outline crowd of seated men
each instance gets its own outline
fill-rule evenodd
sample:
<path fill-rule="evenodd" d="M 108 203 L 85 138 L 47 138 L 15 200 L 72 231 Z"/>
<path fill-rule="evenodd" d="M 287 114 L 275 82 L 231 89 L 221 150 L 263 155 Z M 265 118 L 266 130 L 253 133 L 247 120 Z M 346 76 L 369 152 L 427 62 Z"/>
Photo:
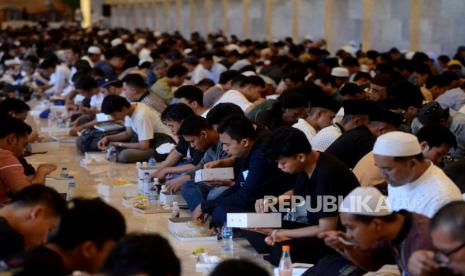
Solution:
<path fill-rule="evenodd" d="M 315 264 L 305 275 L 361 275 L 375 271 L 381 275 L 388 264 L 397 265 L 396 275 L 465 275 L 465 180 L 462 175 L 465 168 L 465 48 L 461 45 L 453 57 L 442 55 L 435 59 L 422 52 L 401 52 L 394 47 L 387 52 L 352 50 L 328 52 L 324 40 L 256 41 L 218 34 L 203 37 L 195 32 L 188 40 L 177 33 L 155 33 L 140 30 L 25 27 L 17 30 L 8 29 L 0 34 L 0 261 L 0 269 L 15 275 L 69 275 L 75 270 L 106 275 L 180 275 L 180 261 L 167 240 L 156 234 L 126 233 L 126 223 L 121 213 L 99 199 L 76 198 L 67 203 L 55 190 L 44 186 L 45 177 L 54 171 L 59 159 L 34 167 L 27 162 L 28 144 L 38 140 L 40 131 L 29 113 L 32 105 L 48 100 L 65 107 L 66 116 L 59 119 L 69 125 L 69 135 L 76 136 L 76 152 L 81 153 L 115 149 L 115 163 L 134 163 L 156 158 L 159 169 L 149 176 L 164 182 L 167 190 L 184 196 L 193 220 L 210 221 L 213 228 L 224 227 L 227 213 L 281 211 L 282 228 L 244 229 L 233 233 L 244 238 L 273 265 L 278 265 L 284 245 L 290 245 L 292 261 Z M 218 265 L 211 275 L 268 274 L 265 270 L 247 261 L 230 260 Z M 234 180 L 195 181 L 196 170 L 234 167 Z M 41 119 L 57 119 L 51 109 L 44 108 L 39 115 Z M 293 205 L 284 211 L 280 207 L 295 202 L 294 198 L 304 198 L 303 204 Z M 107 120 L 118 127 L 108 130 L 97 127 Z M 168 153 L 160 150 L 167 144 L 173 145 Z M 363 207 L 351 204 L 360 199 L 364 202 Z"/>

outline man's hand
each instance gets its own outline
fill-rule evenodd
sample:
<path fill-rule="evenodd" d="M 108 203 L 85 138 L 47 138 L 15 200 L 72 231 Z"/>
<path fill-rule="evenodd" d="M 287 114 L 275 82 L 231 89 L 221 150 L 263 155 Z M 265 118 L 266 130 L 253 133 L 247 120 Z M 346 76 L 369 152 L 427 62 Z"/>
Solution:
<path fill-rule="evenodd" d="M 169 192 L 173 192 L 174 193 L 179 191 L 184 183 L 185 183 L 185 180 L 183 178 L 179 177 L 168 181 L 165 183 L 167 191 Z"/>
<path fill-rule="evenodd" d="M 282 241 L 290 240 L 290 238 L 285 236 L 281 234 L 279 230 L 278 230 L 273 233 L 265 238 L 265 243 L 269 245 L 269 246 L 273 246 L 275 243 L 284 242 Z"/>
<path fill-rule="evenodd" d="M 104 150 L 106 150 L 107 147 L 110 141 L 109 141 L 108 137 L 103 137 L 102 139 L 98 141 L 97 145 L 99 149 Z"/>
<path fill-rule="evenodd" d="M 161 169 L 160 169 L 154 172 L 151 176 L 153 178 L 158 178 L 160 180 L 164 180 L 169 173 L 167 169 L 168 168 L 163 168 Z"/>
<path fill-rule="evenodd" d="M 262 198 L 257 200 L 256 199 L 255 206 L 255 211 L 258 213 L 264 213 L 264 212 L 269 210 L 270 209 L 269 207 L 274 205 L 272 200 L 268 199 L 266 200 Z"/>
<path fill-rule="evenodd" d="M 332 231 L 327 231 L 323 232 L 318 235 L 318 238 L 323 239 L 326 245 L 336 250 L 336 251 L 343 252 L 344 248 L 349 245 L 347 245 L 342 242 L 341 239 L 347 240 L 346 236 L 344 232 L 340 231 L 330 230 Z"/>
<path fill-rule="evenodd" d="M 79 133 L 82 129 L 79 127 L 73 127 L 69 129 L 69 135 L 74 136 L 78 136 L 78 131 Z"/>
<path fill-rule="evenodd" d="M 211 161 L 207 163 L 205 163 L 203 168 L 205 169 L 216 168 L 221 167 L 222 162 L 220 161 L 222 160 L 213 160 L 215 161 Z"/>
<path fill-rule="evenodd" d="M 434 260 L 434 252 L 426 250 L 418 250 L 412 254 L 408 261 L 408 271 L 410 275 L 417 276 L 430 276 L 439 274 L 439 268 L 438 264 Z"/>
<path fill-rule="evenodd" d="M 37 172 L 43 175 L 47 175 L 56 170 L 57 168 L 57 166 L 53 164 L 45 163 L 44 164 L 40 164 L 37 169 Z"/>

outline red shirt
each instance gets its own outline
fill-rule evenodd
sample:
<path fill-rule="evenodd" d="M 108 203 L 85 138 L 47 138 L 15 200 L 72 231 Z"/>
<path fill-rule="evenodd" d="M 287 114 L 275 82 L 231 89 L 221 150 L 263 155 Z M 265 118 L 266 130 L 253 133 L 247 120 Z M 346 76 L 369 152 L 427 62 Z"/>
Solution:
<path fill-rule="evenodd" d="M 23 167 L 18 160 L 11 151 L 0 149 L 0 208 L 9 202 L 9 198 L 8 194 L 11 193 L 11 184 L 16 183 L 24 183 L 28 181 L 28 179 L 24 172 L 24 168 Z"/>

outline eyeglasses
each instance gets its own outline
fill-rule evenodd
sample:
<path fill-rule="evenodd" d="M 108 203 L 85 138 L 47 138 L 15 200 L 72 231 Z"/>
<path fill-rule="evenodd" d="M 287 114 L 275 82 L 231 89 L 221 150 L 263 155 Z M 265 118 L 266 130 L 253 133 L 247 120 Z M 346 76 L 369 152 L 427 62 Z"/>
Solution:
<path fill-rule="evenodd" d="M 448 266 L 450 262 L 450 257 L 457 252 L 462 249 L 465 248 L 465 242 L 463 243 L 457 247 L 447 252 L 436 250 L 434 257 L 434 259 L 439 266 L 443 268 L 448 267 Z"/>

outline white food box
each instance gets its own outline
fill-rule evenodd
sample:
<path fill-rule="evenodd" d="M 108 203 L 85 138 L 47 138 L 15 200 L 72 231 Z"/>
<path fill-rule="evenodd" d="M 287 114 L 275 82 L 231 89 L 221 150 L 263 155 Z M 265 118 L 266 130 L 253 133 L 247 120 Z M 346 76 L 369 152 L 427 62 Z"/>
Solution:
<path fill-rule="evenodd" d="M 197 170 L 195 173 L 195 182 L 207 181 L 216 180 L 230 180 L 234 179 L 234 171 L 232 167 L 228 167 L 224 168 L 217 168 L 205 169 Z"/>
<path fill-rule="evenodd" d="M 96 119 L 98 122 L 102 122 L 111 121 L 112 119 L 113 118 L 109 115 L 102 113 L 97 113 L 96 115 Z"/>
<path fill-rule="evenodd" d="M 281 213 L 227 213 L 227 226 L 237 228 L 282 228 L 282 220 Z"/>
<path fill-rule="evenodd" d="M 314 266 L 313 264 L 299 263 L 293 263 L 292 266 L 292 276 L 298 276 L 302 275 L 310 268 Z M 273 275 L 275 276 L 279 276 L 279 269 L 278 267 L 273 269 Z"/>
<path fill-rule="evenodd" d="M 97 194 L 101 196 L 108 197 L 110 196 L 112 191 L 125 191 L 129 190 L 135 186 L 134 184 L 130 183 L 123 185 L 114 185 L 110 184 L 100 183 L 98 184 L 97 185 Z"/>
<path fill-rule="evenodd" d="M 163 191 L 160 194 L 160 202 L 164 205 L 171 205 L 171 203 L 175 201 L 178 202 L 178 206 L 183 207 L 183 206 L 187 206 L 187 203 L 183 197 L 180 193 L 171 194 L 167 192 Z"/>
<path fill-rule="evenodd" d="M 36 142 L 38 143 L 33 143 L 29 144 L 31 153 L 37 153 L 46 152 L 59 149 L 59 142 Z"/>

